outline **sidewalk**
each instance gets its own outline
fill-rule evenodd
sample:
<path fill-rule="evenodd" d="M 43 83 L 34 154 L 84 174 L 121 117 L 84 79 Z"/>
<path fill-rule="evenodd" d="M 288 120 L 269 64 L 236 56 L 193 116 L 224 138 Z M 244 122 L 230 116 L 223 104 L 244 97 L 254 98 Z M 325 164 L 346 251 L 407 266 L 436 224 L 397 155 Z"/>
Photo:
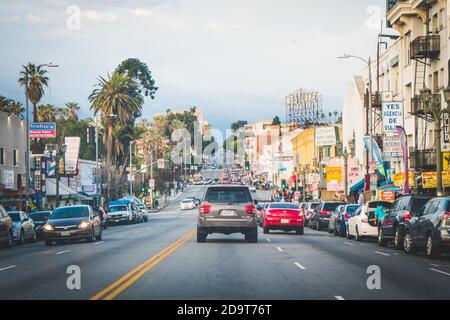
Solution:
<path fill-rule="evenodd" d="M 160 203 L 160 206 L 157 208 L 152 209 L 148 212 L 153 213 L 157 213 L 164 209 L 165 208 L 172 202 L 177 200 L 184 195 L 184 194 L 188 189 L 187 187 L 183 192 L 179 191 L 177 194 L 175 190 L 171 190 L 171 196 L 167 197 L 163 203 Z"/>

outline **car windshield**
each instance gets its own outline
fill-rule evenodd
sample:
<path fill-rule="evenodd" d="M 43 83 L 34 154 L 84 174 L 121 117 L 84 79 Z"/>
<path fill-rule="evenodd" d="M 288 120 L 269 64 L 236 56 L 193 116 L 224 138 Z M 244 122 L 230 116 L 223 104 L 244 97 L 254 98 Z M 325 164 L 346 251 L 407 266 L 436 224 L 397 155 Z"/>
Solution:
<path fill-rule="evenodd" d="M 193 200 L 184 200 L 183 203 L 188 204 L 193 202 Z"/>
<path fill-rule="evenodd" d="M 269 207 L 272 209 L 299 209 L 298 205 L 290 203 L 284 203 L 282 204 L 273 204 Z"/>
<path fill-rule="evenodd" d="M 108 212 L 112 212 L 127 211 L 127 206 L 111 206 L 113 207 L 109 207 Z"/>
<path fill-rule="evenodd" d="M 311 209 L 316 209 L 319 205 L 319 203 L 311 203 L 310 206 Z"/>
<path fill-rule="evenodd" d="M 9 212 L 8 214 L 12 221 L 17 222 L 21 221 L 20 220 L 20 216 L 19 212 Z"/>
<path fill-rule="evenodd" d="M 376 208 L 381 205 L 383 208 L 390 209 L 393 207 L 393 203 L 385 201 L 378 201 L 376 202 L 372 202 L 368 205 L 370 209 Z"/>
<path fill-rule="evenodd" d="M 350 205 L 346 207 L 345 213 L 346 213 L 351 217 L 353 216 L 358 208 L 360 208 L 360 206 L 358 205 Z"/>
<path fill-rule="evenodd" d="M 342 203 L 324 203 L 323 208 L 323 210 L 334 211 L 338 206 L 342 205 Z"/>
<path fill-rule="evenodd" d="M 214 203 L 248 203 L 253 202 L 248 188 L 211 188 L 207 191 L 205 199 L 207 202 Z"/>
<path fill-rule="evenodd" d="M 73 207 L 68 207 L 58 208 L 54 210 L 50 217 L 50 219 L 54 220 L 63 219 L 67 219 L 85 217 L 89 217 L 89 211 L 88 207 L 75 207 L 71 206 Z"/>
<path fill-rule="evenodd" d="M 31 213 L 30 216 L 32 220 L 37 221 L 43 221 L 48 219 L 51 214 L 51 212 L 49 211 L 45 212 L 41 212 Z"/>
<path fill-rule="evenodd" d="M 421 212 L 423 208 L 431 199 L 429 198 L 413 198 L 413 200 L 411 210 L 412 212 L 417 213 Z"/>

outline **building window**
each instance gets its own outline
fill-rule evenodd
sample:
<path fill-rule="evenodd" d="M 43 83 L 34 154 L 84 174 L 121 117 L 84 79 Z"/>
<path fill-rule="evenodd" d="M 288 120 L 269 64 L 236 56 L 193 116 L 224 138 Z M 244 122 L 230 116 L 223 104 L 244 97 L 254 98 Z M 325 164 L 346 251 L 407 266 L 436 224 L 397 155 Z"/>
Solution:
<path fill-rule="evenodd" d="M 13 150 L 13 166 L 18 166 L 19 162 L 18 164 L 18 150 Z"/>
<path fill-rule="evenodd" d="M 5 163 L 5 149 L 2 147 L 0 147 L 0 165 L 4 165 Z"/>

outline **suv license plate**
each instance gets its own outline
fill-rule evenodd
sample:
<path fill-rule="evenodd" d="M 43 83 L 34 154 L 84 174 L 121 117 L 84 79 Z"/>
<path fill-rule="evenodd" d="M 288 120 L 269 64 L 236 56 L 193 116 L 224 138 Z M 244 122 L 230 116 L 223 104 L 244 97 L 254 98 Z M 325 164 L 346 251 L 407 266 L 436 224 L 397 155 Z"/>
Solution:
<path fill-rule="evenodd" d="M 282 219 L 281 222 L 283 224 L 289 224 L 290 220 L 288 219 Z"/>
<path fill-rule="evenodd" d="M 63 231 L 62 233 L 61 231 L 61 236 L 66 237 L 66 236 L 70 236 L 70 231 Z"/>
<path fill-rule="evenodd" d="M 222 210 L 220 214 L 222 215 L 220 216 L 224 216 L 228 217 L 233 216 L 237 216 L 237 215 L 236 211 L 232 210 Z"/>

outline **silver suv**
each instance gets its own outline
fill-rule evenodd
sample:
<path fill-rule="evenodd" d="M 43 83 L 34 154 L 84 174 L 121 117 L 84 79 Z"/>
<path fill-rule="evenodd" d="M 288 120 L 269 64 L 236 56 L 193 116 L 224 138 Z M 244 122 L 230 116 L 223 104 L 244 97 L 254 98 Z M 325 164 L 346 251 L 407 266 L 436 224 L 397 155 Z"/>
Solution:
<path fill-rule="evenodd" d="M 245 240 L 255 244 L 258 240 L 256 209 L 257 201 L 254 202 L 248 187 L 242 186 L 230 186 L 222 185 L 220 186 L 210 186 L 207 190 L 205 196 L 204 201 L 200 207 L 197 228 L 197 242 L 205 242 L 208 234 L 219 233 L 229 235 L 235 233 L 240 233 L 245 235 Z"/>

